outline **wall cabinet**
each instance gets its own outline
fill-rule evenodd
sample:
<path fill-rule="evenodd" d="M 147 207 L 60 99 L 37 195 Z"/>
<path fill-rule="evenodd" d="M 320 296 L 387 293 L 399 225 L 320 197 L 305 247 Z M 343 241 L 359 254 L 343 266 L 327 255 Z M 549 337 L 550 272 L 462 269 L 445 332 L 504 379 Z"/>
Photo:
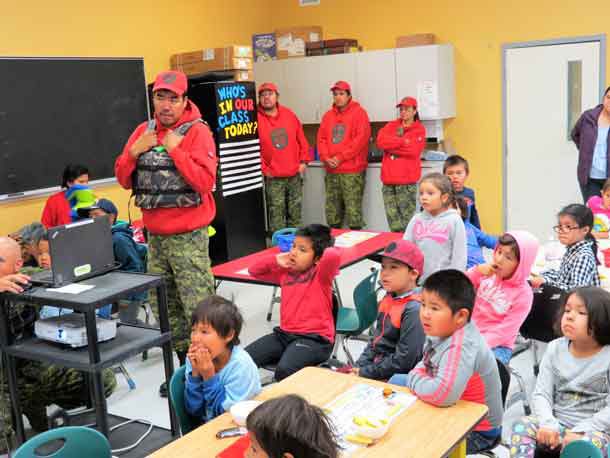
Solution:
<path fill-rule="evenodd" d="M 344 80 L 351 84 L 354 97 L 367 111 L 372 122 L 384 122 L 397 118 L 395 105 L 401 98 L 408 95 L 416 97 L 420 106 L 421 119 L 436 120 L 455 117 L 454 47 L 449 44 L 444 44 L 324 56 L 298 58 L 254 63 L 254 77 L 258 84 L 268 81 L 274 82 L 280 90 L 280 102 L 293 110 L 304 124 L 317 124 L 332 104 L 330 88 L 335 81 Z"/>

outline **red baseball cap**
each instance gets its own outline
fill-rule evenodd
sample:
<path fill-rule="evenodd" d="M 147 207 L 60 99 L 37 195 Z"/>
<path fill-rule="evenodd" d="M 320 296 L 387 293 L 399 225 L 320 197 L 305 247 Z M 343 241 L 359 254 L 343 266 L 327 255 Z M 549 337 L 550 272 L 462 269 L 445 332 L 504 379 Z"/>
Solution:
<path fill-rule="evenodd" d="M 399 261 L 407 265 L 421 274 L 423 272 L 424 262 L 424 256 L 420 249 L 411 241 L 401 239 L 389 244 L 381 254 L 370 256 L 370 259 L 379 262 L 384 257 Z"/>
<path fill-rule="evenodd" d="M 157 75 L 153 88 L 153 92 L 164 89 L 171 91 L 180 96 L 184 94 L 187 90 L 188 84 L 186 75 L 182 72 L 178 71 L 165 71 Z"/>
<path fill-rule="evenodd" d="M 262 84 L 261 84 L 258 89 L 258 93 L 260 96 L 260 93 L 267 90 L 276 92 L 276 94 L 279 94 L 279 91 L 277 87 L 274 83 L 270 82 L 266 82 Z"/>
<path fill-rule="evenodd" d="M 330 91 L 338 90 L 342 90 L 347 91 L 351 93 L 351 86 L 345 81 L 338 81 L 331 87 Z"/>
<path fill-rule="evenodd" d="M 404 97 L 396 106 L 397 108 L 402 106 L 406 107 L 411 106 L 415 108 L 417 108 L 417 101 L 415 98 L 411 97 Z"/>

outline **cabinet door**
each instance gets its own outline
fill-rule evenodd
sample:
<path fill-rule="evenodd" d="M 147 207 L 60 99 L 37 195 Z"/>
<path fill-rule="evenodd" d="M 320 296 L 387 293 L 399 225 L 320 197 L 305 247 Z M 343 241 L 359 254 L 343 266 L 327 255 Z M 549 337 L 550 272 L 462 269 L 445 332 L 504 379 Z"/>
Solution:
<path fill-rule="evenodd" d="M 453 45 L 429 45 L 423 46 L 400 48 L 396 48 L 396 77 L 397 95 L 399 99 L 406 96 L 412 96 L 417 98 L 419 106 L 419 111 L 421 119 L 443 119 L 455 116 L 455 92 L 453 50 Z"/>
<path fill-rule="evenodd" d="M 280 60 L 273 60 L 275 61 L 255 62 L 253 69 L 255 82 L 257 87 L 263 83 L 268 82 L 273 82 L 278 88 L 281 94 L 283 93 L 284 85 L 284 61 Z"/>
<path fill-rule="evenodd" d="M 330 90 L 334 83 L 340 80 L 348 82 L 352 88 L 352 93 L 355 89 L 356 81 L 356 53 L 320 56 L 314 58 L 315 68 L 319 75 L 319 81 L 317 94 L 318 100 L 318 106 L 316 123 L 320 122 L 323 114 L 331 108 L 333 102 Z"/>
<path fill-rule="evenodd" d="M 280 98 L 280 102 L 292 109 L 304 124 L 314 124 L 318 122 L 317 112 L 319 111 L 318 95 L 316 90 L 319 85 L 319 77 L 316 57 L 308 57 L 306 58 L 297 58 L 285 60 L 283 88 Z"/>
<path fill-rule="evenodd" d="M 395 119 L 397 115 L 395 106 L 397 102 L 396 82 L 395 54 L 393 49 L 356 53 L 356 79 L 354 91 L 354 97 L 367 111 L 371 122 L 388 121 Z"/>

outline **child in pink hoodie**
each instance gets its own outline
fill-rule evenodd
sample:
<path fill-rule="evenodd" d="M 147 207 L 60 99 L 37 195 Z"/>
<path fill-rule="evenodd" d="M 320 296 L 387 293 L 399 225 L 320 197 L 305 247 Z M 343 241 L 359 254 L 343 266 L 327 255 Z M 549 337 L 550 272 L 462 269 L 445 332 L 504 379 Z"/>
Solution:
<path fill-rule="evenodd" d="M 497 359 L 505 364 L 509 362 L 517 335 L 532 306 L 533 295 L 531 287 L 527 281 L 537 254 L 539 245 L 537 239 L 527 231 L 512 231 L 504 234 L 498 239 L 498 243 L 494 251 L 492 263 L 475 266 L 467 271 L 467 275 L 477 291 L 472 319 L 494 353 Z"/>

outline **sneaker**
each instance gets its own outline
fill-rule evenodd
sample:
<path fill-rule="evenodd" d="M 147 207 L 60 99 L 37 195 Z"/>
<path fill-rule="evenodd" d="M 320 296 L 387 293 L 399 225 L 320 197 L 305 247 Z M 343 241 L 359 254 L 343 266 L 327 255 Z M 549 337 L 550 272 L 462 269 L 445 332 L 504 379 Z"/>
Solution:
<path fill-rule="evenodd" d="M 165 398 L 169 397 L 168 396 L 168 391 L 167 384 L 168 383 L 164 382 L 160 385 L 159 390 L 159 396 Z"/>

